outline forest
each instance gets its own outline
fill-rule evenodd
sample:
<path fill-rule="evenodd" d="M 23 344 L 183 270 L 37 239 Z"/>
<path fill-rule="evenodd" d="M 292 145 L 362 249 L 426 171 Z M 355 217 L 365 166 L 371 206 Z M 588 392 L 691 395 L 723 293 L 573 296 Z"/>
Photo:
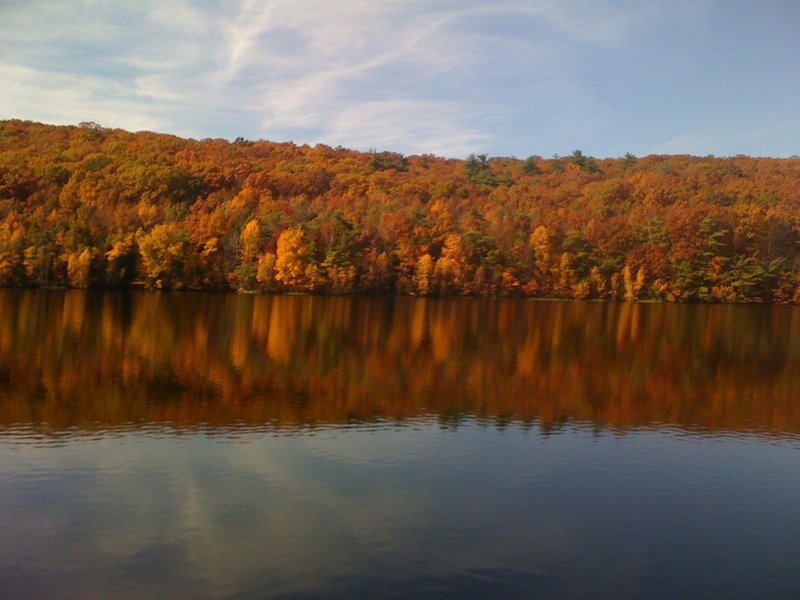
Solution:
<path fill-rule="evenodd" d="M 285 293 L 447 296 L 502 296 L 690 302 L 800 302 L 800 159 L 663 155 L 594 158 L 576 150 L 567 156 L 504 158 L 471 155 L 465 160 L 382 151 L 361 152 L 338 147 L 247 140 L 189 139 L 149 132 L 133 133 L 86 122 L 76 126 L 55 126 L 17 120 L 0 121 L 0 285 L 17 286 L 235 290 Z"/>

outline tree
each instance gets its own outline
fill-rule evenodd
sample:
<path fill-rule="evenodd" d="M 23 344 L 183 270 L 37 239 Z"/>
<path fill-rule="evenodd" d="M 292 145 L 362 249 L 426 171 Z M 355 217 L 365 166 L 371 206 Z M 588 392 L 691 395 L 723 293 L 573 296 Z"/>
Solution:
<path fill-rule="evenodd" d="M 627 171 L 635 166 L 637 162 L 637 158 L 632 154 L 628 152 L 624 156 L 620 161 L 620 166 L 623 171 Z"/>
<path fill-rule="evenodd" d="M 277 241 L 277 249 L 275 265 L 275 280 L 281 283 L 287 289 L 293 291 L 311 291 L 320 283 L 320 279 L 312 249 L 301 227 L 294 227 L 281 232 Z"/>
<path fill-rule="evenodd" d="M 643 290 L 646 276 L 644 268 L 640 267 L 637 271 L 635 277 L 633 275 L 633 271 L 629 265 L 625 265 L 623 269 L 623 283 L 625 292 L 624 297 L 626 301 L 634 301 L 638 299 L 642 290 Z"/>
<path fill-rule="evenodd" d="M 377 294 L 389 293 L 393 288 L 393 276 L 390 261 L 388 254 L 384 251 L 379 252 L 377 248 L 367 248 L 362 253 L 359 263 L 361 265 L 360 269 L 359 289 L 365 292 Z"/>
<path fill-rule="evenodd" d="M 135 240 L 134 234 L 129 233 L 120 236 L 116 236 L 111 245 L 111 248 L 105 253 L 106 263 L 105 280 L 106 284 L 115 287 L 129 284 L 135 279 L 138 259 L 139 255 Z"/>
<path fill-rule="evenodd" d="M 256 283 L 257 277 L 257 261 L 259 256 L 261 245 L 261 227 L 258 219 L 253 218 L 244 227 L 239 237 L 239 247 L 240 263 L 232 275 L 232 280 L 241 288 L 247 290 L 253 289 Z"/>
<path fill-rule="evenodd" d="M 276 269 L 276 255 L 270 252 L 265 252 L 258 258 L 256 274 L 256 279 L 262 290 L 269 291 L 273 289 L 275 281 Z"/>
<path fill-rule="evenodd" d="M 486 154 L 475 155 L 471 153 L 464 163 L 464 171 L 470 181 L 476 184 L 481 185 L 493 186 L 497 185 L 497 181 L 493 173 Z"/>
<path fill-rule="evenodd" d="M 67 268 L 68 280 L 71 287 L 78 288 L 84 288 L 88 287 L 90 282 L 92 262 L 94 257 L 94 253 L 93 249 L 85 248 L 79 252 L 70 252 L 67 257 Z"/>
<path fill-rule="evenodd" d="M 467 252 L 462 238 L 458 234 L 452 233 L 446 236 L 440 258 L 436 261 L 433 274 L 435 291 L 441 294 L 450 295 L 462 293 L 465 281 L 471 276 L 467 262 Z"/>
<path fill-rule="evenodd" d="M 529 156 L 524 162 L 522 168 L 523 174 L 528 175 L 538 175 L 541 171 L 538 165 L 538 157 L 533 156 Z"/>
<path fill-rule="evenodd" d="M 22 245 L 23 241 L 23 226 L 21 220 L 17 220 L 16 215 L 9 215 L 0 226 L 0 285 L 5 285 L 10 284 L 18 280 L 21 276 L 23 250 Z"/>
<path fill-rule="evenodd" d="M 249 221 L 242 231 L 239 238 L 241 261 L 244 263 L 251 263 L 255 261 L 260 250 L 261 242 L 261 228 L 258 219 L 253 218 Z"/>
<path fill-rule="evenodd" d="M 562 173 L 566 170 L 562 159 L 558 154 L 554 154 L 549 164 L 549 168 L 552 173 Z"/>
<path fill-rule="evenodd" d="M 466 160 L 372 152 L 259 141 L 189 140 L 146 132 L 132 133 L 95 127 L 57 127 L 19 121 L 0 121 L 0 285 L 127 286 L 141 282 L 150 287 L 233 288 L 285 291 L 565 296 L 715 302 L 800 302 L 800 160 L 631 155 L 601 161 L 576 150 L 566 157 L 515 159 L 470 155 Z"/>
<path fill-rule="evenodd" d="M 189 286 L 190 282 L 188 277 L 189 255 L 189 236 L 179 223 L 172 222 L 155 226 L 149 233 L 141 233 L 137 240 L 140 253 L 143 273 L 147 280 L 148 286 L 156 288 L 184 288 Z"/>
<path fill-rule="evenodd" d="M 530 237 L 530 243 L 534 253 L 535 265 L 539 276 L 539 280 L 540 285 L 546 284 L 549 280 L 551 271 L 551 260 L 552 246 L 550 233 L 547 227 L 543 225 L 540 225 L 535 228 Z"/>
<path fill-rule="evenodd" d="M 418 260 L 415 271 L 414 280 L 416 291 L 419 295 L 429 295 L 433 290 L 434 261 L 430 254 L 425 253 Z"/>
<path fill-rule="evenodd" d="M 596 172 L 598 169 L 595 158 L 584 155 L 581 150 L 575 150 L 570 156 L 570 161 L 581 169 L 590 172 Z"/>

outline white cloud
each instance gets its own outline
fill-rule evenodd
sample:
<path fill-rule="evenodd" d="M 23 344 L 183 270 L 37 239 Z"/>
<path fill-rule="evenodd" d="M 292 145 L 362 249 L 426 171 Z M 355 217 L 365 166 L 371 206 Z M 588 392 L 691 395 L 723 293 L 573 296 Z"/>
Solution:
<path fill-rule="evenodd" d="M 134 97 L 130 97 L 119 85 L 101 78 L 76 75 L 67 75 L 52 71 L 38 70 L 0 62 L 0 80 L 5 82 L 0 102 L 0 115 L 9 118 L 24 118 L 59 124 L 73 124 L 83 121 L 93 121 L 134 130 L 157 130 L 169 124 L 153 115 Z"/>
<path fill-rule="evenodd" d="M 226 40 L 228 60 L 215 76 L 219 84 L 234 84 L 249 71 L 259 74 L 244 100 L 246 108 L 260 115 L 265 134 L 269 137 L 298 139 L 298 135 L 312 136 L 314 140 L 363 148 L 400 144 L 399 149 L 415 152 L 465 151 L 489 137 L 473 126 L 466 126 L 467 116 L 479 118 L 477 107 L 466 101 L 427 98 L 418 93 L 416 86 L 439 76 L 468 68 L 470 55 L 478 50 L 468 48 L 463 40 L 444 35 L 444 30 L 460 13 L 446 13 L 418 16 L 410 13 L 404 4 L 369 5 L 345 3 L 304 3 L 305 11 L 299 11 L 294 7 L 258 9 L 252 3 L 245 3 L 239 15 L 223 29 L 222 38 Z"/>
<path fill-rule="evenodd" d="M 571 89 L 573 98 L 585 93 L 572 76 L 570 40 L 603 48 L 616 48 L 637 31 L 670 11 L 642 1 L 612 2 L 608 0 L 471 2 L 328 0 L 263 1 L 251 0 L 219 5 L 188 1 L 122 0 L 118 2 L 38 0 L 5 9 L 0 32 L 6 43 L 0 54 L 5 84 L 0 103 L 2 115 L 66 123 L 89 119 L 108 126 L 159 129 L 179 134 L 317 141 L 356 148 L 381 147 L 403 151 L 458 155 L 481 151 L 498 143 L 495 127 L 504 119 L 524 112 L 541 121 L 558 100 L 544 97 L 535 90 Z"/>
<path fill-rule="evenodd" d="M 480 127 L 480 119 L 486 117 L 472 107 L 460 105 L 454 102 L 431 102 L 396 100 L 387 100 L 361 103 L 344 109 L 340 112 L 330 116 L 328 130 L 321 141 L 331 144 L 340 139 L 347 139 L 357 148 L 395 149 L 400 148 L 413 153 L 431 153 L 443 156 L 463 156 L 484 145 L 490 136 Z"/>

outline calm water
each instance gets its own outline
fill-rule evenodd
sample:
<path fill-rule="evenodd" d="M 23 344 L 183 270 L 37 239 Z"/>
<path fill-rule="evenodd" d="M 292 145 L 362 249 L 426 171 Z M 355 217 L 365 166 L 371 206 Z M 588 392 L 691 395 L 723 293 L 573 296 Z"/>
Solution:
<path fill-rule="evenodd" d="M 675 598 L 800 598 L 800 309 L 791 307 L 646 305 L 515 301 L 276 297 L 203 294 L 61 292 L 0 290 L 0 598 L 402 597 Z"/>

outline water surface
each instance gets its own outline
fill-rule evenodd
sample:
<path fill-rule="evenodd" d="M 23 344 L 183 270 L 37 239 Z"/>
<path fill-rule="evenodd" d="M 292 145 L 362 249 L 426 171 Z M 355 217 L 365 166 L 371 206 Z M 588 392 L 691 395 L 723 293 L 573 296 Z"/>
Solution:
<path fill-rule="evenodd" d="M 0 597 L 354 597 L 797 598 L 800 592 L 800 313 L 793 307 L 656 305 L 456 299 L 448 300 L 239 296 L 230 294 L 0 290 Z"/>

